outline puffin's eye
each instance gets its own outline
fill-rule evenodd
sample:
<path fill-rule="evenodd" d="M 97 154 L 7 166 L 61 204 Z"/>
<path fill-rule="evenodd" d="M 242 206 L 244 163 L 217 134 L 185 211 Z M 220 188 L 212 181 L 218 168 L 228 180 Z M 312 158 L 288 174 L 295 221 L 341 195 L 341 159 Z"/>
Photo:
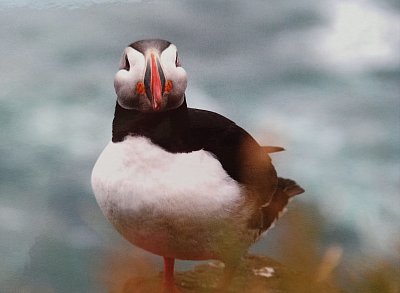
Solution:
<path fill-rule="evenodd" d="M 178 57 L 178 53 L 176 53 L 176 58 L 175 63 L 176 67 L 181 67 L 180 61 Z"/>
<path fill-rule="evenodd" d="M 125 60 L 124 64 L 125 64 L 123 68 L 125 70 L 129 71 L 130 69 L 130 65 L 129 61 L 127 57 L 127 55 L 125 55 Z"/>

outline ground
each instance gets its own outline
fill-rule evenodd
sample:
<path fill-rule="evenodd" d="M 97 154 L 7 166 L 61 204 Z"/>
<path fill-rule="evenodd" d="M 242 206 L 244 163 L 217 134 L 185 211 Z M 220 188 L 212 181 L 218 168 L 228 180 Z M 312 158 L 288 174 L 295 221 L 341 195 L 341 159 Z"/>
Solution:
<path fill-rule="evenodd" d="M 226 293 L 258 293 L 262 292 L 275 293 L 293 292 L 300 293 L 304 292 L 311 293 L 344 293 L 325 282 L 318 282 L 300 272 L 293 271 L 276 261 L 264 256 L 247 255 L 242 260 L 229 289 Z M 209 263 L 198 265 L 194 270 L 175 273 L 176 285 L 182 293 L 192 293 L 197 292 L 202 293 L 215 292 L 223 271 L 224 266 L 221 262 L 211 261 Z M 129 279 L 125 284 L 121 292 L 114 293 L 122 293 L 161 292 L 160 287 L 162 276 L 162 272 L 158 275 L 153 277 L 137 277 Z"/>

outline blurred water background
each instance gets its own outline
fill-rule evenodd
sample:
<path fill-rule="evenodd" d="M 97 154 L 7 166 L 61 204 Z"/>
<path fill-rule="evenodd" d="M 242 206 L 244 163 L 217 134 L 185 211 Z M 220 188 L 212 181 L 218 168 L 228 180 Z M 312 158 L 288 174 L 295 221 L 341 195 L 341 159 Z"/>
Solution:
<path fill-rule="evenodd" d="M 302 221 L 292 222 L 284 219 L 252 251 L 290 262 L 284 249 L 290 241 L 293 247 L 312 245 L 319 256 L 332 247 L 339 247 L 342 255 L 338 269 L 338 283 L 343 287 L 352 288 L 346 275 L 350 270 L 357 274 L 382 262 L 399 265 L 400 241 L 400 6 L 398 1 L 322 0 L 248 1 L 102 1 L 0 0 L 0 153 L 0 292 L 106 292 L 103 282 L 111 274 L 110 267 L 122 267 L 128 255 L 146 260 L 155 271 L 161 269 L 160 260 L 131 246 L 117 234 L 102 215 L 91 192 L 90 181 L 91 168 L 110 137 L 115 99 L 113 80 L 122 51 L 130 42 L 144 38 L 164 38 L 176 44 L 183 64 L 189 76 L 187 98 L 189 106 L 214 110 L 232 119 L 252 133 L 260 143 L 283 146 L 288 150 L 272 157 L 281 176 L 295 178 L 307 191 L 293 202 L 288 216 L 302 213 Z M 181 261 L 178 265 L 181 269 L 192 264 Z M 319 226 L 309 231 L 303 227 Z"/>

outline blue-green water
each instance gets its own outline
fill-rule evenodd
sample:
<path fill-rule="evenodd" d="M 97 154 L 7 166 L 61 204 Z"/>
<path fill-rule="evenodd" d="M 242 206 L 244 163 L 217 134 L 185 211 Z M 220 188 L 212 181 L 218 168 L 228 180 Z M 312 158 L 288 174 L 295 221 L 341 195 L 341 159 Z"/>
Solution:
<path fill-rule="evenodd" d="M 124 242 L 103 217 L 91 193 L 90 173 L 95 160 L 110 137 L 114 103 L 113 78 L 123 48 L 132 41 L 143 38 L 165 38 L 176 44 L 189 78 L 187 97 L 190 106 L 214 110 L 226 115 L 248 130 L 262 143 L 283 145 L 288 151 L 272 157 L 280 174 L 296 179 L 308 191 L 297 200 L 318 207 L 327 224 L 326 241 L 343 245 L 345 253 L 373 254 L 391 258 L 400 240 L 400 82 L 400 14 L 397 2 L 384 1 L 379 4 L 357 1 L 283 1 L 275 3 L 259 1 L 243 4 L 239 1 L 80 1 L 48 1 L 0 1 L 0 120 L 1 126 L 0 155 L 0 291 L 35 286 L 60 292 L 100 292 L 92 273 L 93 267 L 101 265 L 101 254 Z M 267 254 L 273 251 L 266 237 L 256 250 Z"/>

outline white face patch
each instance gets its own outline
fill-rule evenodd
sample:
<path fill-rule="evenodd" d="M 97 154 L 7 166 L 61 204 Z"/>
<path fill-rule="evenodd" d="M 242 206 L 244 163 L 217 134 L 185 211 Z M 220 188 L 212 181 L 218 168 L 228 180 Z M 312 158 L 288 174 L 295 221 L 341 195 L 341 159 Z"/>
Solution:
<path fill-rule="evenodd" d="M 173 81 L 173 87 L 171 93 L 172 96 L 183 96 L 186 89 L 187 83 L 187 75 L 185 70 L 181 67 L 176 65 L 177 53 L 177 49 L 175 45 L 172 44 L 162 52 L 160 58 L 160 62 L 165 75 L 166 79 Z"/>
<path fill-rule="evenodd" d="M 131 47 L 127 47 L 124 51 L 124 53 L 120 61 L 120 69 L 117 73 L 115 77 L 119 82 L 120 80 L 122 87 L 123 85 L 128 86 L 134 84 L 134 85 L 139 81 L 143 81 L 145 72 L 145 56 L 141 53 Z M 129 69 L 127 70 L 125 69 L 127 65 L 127 60 L 129 63 Z"/>
<path fill-rule="evenodd" d="M 128 46 L 124 51 L 123 55 L 120 62 L 120 70 L 116 74 L 114 80 L 114 85 L 115 89 L 120 105 L 126 108 L 130 108 L 129 105 L 129 101 L 139 98 L 136 89 L 138 82 L 143 82 L 145 71 L 145 56 L 138 51 Z"/>

